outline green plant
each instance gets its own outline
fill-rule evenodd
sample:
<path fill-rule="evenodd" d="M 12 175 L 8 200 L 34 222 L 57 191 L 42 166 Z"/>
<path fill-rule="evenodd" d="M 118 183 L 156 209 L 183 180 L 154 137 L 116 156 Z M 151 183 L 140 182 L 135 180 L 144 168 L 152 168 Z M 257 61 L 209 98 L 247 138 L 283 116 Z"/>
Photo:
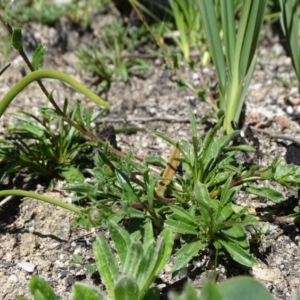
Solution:
<path fill-rule="evenodd" d="M 98 143 L 98 145 L 105 144 L 102 140 L 95 136 L 92 132 L 88 130 L 88 124 L 84 123 L 90 119 L 92 115 L 88 115 L 86 121 L 83 120 L 82 110 L 79 106 L 78 115 L 77 114 L 80 125 L 75 122 L 66 115 L 59 107 L 53 99 L 53 95 L 46 90 L 40 79 L 45 78 L 49 78 L 56 79 L 69 84 L 78 92 L 83 94 L 91 100 L 109 109 L 109 104 L 104 100 L 67 74 L 58 71 L 50 70 L 38 70 L 44 51 L 44 47 L 40 46 L 36 49 L 33 56 L 31 63 L 23 50 L 21 28 L 13 29 L 8 22 L 11 2 L 6 7 L 4 17 L 0 14 L 0 20 L 11 36 L 11 41 L 12 45 L 20 54 L 28 66 L 31 72 L 14 85 L 4 96 L 0 102 L 0 117 L 1 117 L 13 99 L 27 86 L 33 81 L 37 81 L 43 92 L 54 107 L 55 110 L 49 110 L 46 112 L 61 116 L 61 122 L 64 121 L 82 133 Z M 2 190 L 0 196 L 10 195 L 27 196 L 59 206 L 74 212 L 80 216 L 86 213 L 73 205 L 61 203 L 54 199 L 30 192 L 15 190 Z M 66 159 L 67 153 L 63 151 L 67 148 L 70 150 L 70 140 L 60 137 L 59 146 L 59 159 Z M 105 146 L 109 151 L 122 157 L 123 153 L 109 146 Z M 37 127 L 32 127 L 28 128 L 35 137 L 39 136 L 41 131 L 38 132 Z M 70 174 L 64 176 L 73 176 L 75 172 L 75 177 L 81 176 L 73 168 Z M 57 157 L 54 149 L 47 149 L 48 153 Z M 54 140 L 57 137 L 48 131 L 49 136 Z M 32 157 L 29 160 L 27 157 L 27 163 L 33 166 Z M 47 121 L 39 123 L 43 125 L 43 129 L 50 129 L 45 126 Z M 9 66 L 8 64 L 0 73 L 2 74 Z M 67 133 L 75 134 L 72 128 Z M 41 170 L 41 165 L 35 164 L 35 166 Z M 23 142 L 23 149 L 28 150 Z M 71 155 L 76 155 L 76 148 Z M 7 170 L 2 171 L 2 177 Z M 42 150 L 46 151 L 46 146 L 44 142 L 45 149 Z M 21 157 L 26 160 L 25 156 Z M 9 165 L 8 168 L 13 166 Z"/>
<path fill-rule="evenodd" d="M 190 49 L 199 45 L 202 38 L 201 26 L 199 8 L 195 1 L 175 0 L 171 0 L 170 3 L 175 21 L 177 30 L 179 31 L 179 37 L 175 39 L 184 56 L 184 60 L 188 62 L 190 59 Z"/>
<path fill-rule="evenodd" d="M 77 55 L 81 62 L 81 68 L 95 74 L 99 77 L 100 83 L 97 90 L 101 91 L 105 90 L 110 85 L 111 81 L 118 79 L 127 82 L 129 74 L 136 71 L 149 69 L 148 63 L 144 60 L 134 55 L 130 56 L 129 51 L 132 50 L 140 44 L 144 43 L 147 38 L 144 28 L 133 28 L 131 32 L 130 32 L 120 24 L 121 23 L 116 21 L 101 29 L 101 42 L 93 42 L 90 46 L 86 46 L 85 48 L 78 51 Z"/>
<path fill-rule="evenodd" d="M 63 16 L 70 14 L 75 13 L 77 7 L 72 3 L 65 3 L 60 5 L 53 3 L 49 3 L 43 0 L 33 0 L 31 1 L 22 1 L 15 4 L 11 6 L 10 11 L 10 18 L 13 22 L 19 26 L 33 21 L 36 21 L 43 24 L 53 24 L 59 20 Z M 1 9 L 4 9 L 8 3 L 13 2 L 8 0 L 6 1 L 1 1 L 0 4 Z"/>
<path fill-rule="evenodd" d="M 217 285 L 213 282 L 209 282 L 204 285 L 200 292 L 190 285 L 187 285 L 181 295 L 177 295 L 174 293 L 171 294 L 170 300 L 183 300 L 187 299 L 192 300 L 223 300 L 227 299 L 234 300 L 238 300 L 242 299 L 247 300 L 271 300 L 273 299 L 269 291 L 260 283 L 252 278 L 248 277 L 237 277 L 225 281 Z"/>
<path fill-rule="evenodd" d="M 146 221 L 142 229 L 143 233 L 139 230 L 130 235 L 128 232 L 112 222 L 108 222 L 108 229 L 118 255 L 114 254 L 114 250 L 110 245 L 109 241 L 101 234 L 97 234 L 93 247 L 97 268 L 101 276 L 102 281 L 106 288 L 109 299 L 121 300 L 124 299 L 151 299 L 155 300 L 160 298 L 160 294 L 157 288 L 150 286 L 154 281 L 164 266 L 172 251 L 173 239 L 170 229 L 165 229 L 155 242 L 152 226 L 150 222 Z M 94 299 L 105 299 L 106 297 L 96 287 L 80 284 L 76 284 L 73 289 L 73 299 L 89 300 Z M 32 277 L 30 287 L 32 293 L 36 298 L 40 295 L 44 295 L 44 299 L 57 299 L 51 288 L 47 284 L 37 277 Z M 25 298 L 16 298 L 20 300 Z"/>
<path fill-rule="evenodd" d="M 129 154 L 126 159 L 117 157 L 110 154 L 105 156 L 102 151 L 96 159 L 96 168 L 88 171 L 95 180 L 88 182 L 71 184 L 66 188 L 77 193 L 76 201 L 87 200 L 90 207 L 89 214 L 89 220 L 95 225 L 111 219 L 119 221 L 126 217 L 133 219 L 150 217 L 157 228 L 170 227 L 172 231 L 181 234 L 180 242 L 182 246 L 175 255 L 175 261 L 174 272 L 180 270 L 202 249 L 207 247 L 214 248 L 216 257 L 221 254 L 228 254 L 236 261 L 247 266 L 253 266 L 256 261 L 250 253 L 249 242 L 246 235 L 245 226 L 250 225 L 254 226 L 258 223 L 256 218 L 248 214 L 247 208 L 236 205 L 234 201 L 240 191 L 251 193 L 278 203 L 285 200 L 282 194 L 266 186 L 257 186 L 256 182 L 260 181 L 271 180 L 287 187 L 295 189 L 300 186 L 300 168 L 293 165 L 282 165 L 279 158 L 275 159 L 270 167 L 262 168 L 256 165 L 249 169 L 236 159 L 235 155 L 237 151 L 250 151 L 254 149 L 246 145 L 235 146 L 231 144 L 238 135 L 240 131 L 235 131 L 227 135 L 218 135 L 223 123 L 223 117 L 219 115 L 219 120 L 216 126 L 203 137 L 199 137 L 195 118 L 191 113 L 192 133 L 192 146 L 185 139 L 178 143 L 161 134 L 156 133 L 169 142 L 181 155 L 181 159 L 175 150 L 174 156 L 167 162 L 160 158 L 150 157 L 145 159 L 145 165 L 143 166 L 134 162 Z M 166 168 L 162 175 L 150 171 L 148 165 L 154 163 L 159 164 Z M 183 175 L 176 174 L 174 161 L 181 162 L 184 170 Z M 87 224 L 87 219 L 81 219 L 77 221 Z"/>
<path fill-rule="evenodd" d="M 74 88 L 78 92 L 83 94 L 91 100 L 100 105 L 106 108 L 110 107 L 108 103 L 88 89 L 76 80 L 70 76 L 64 73 L 58 71 L 50 70 L 38 70 L 28 74 L 24 77 L 9 90 L 4 96 L 0 102 L 0 118 L 8 106 L 15 97 L 28 85 L 34 81 L 44 78 L 50 78 L 59 80 L 68 84 Z M 53 102 L 52 98 L 52 94 L 48 95 L 50 101 Z"/>
<path fill-rule="evenodd" d="M 236 146 L 230 145 L 239 132 L 235 131 L 228 135 L 222 135 L 217 138 L 217 131 L 221 128 L 223 120 L 219 115 L 219 123 L 209 132 L 205 136 L 200 144 L 201 139 L 198 135 L 195 119 L 191 115 L 192 125 L 192 147 L 184 140 L 179 144 L 165 137 L 165 139 L 178 148 L 182 157 L 178 159 L 182 163 L 186 174 L 178 177 L 172 186 L 172 192 L 176 199 L 176 205 L 170 205 L 171 214 L 166 214 L 165 226 L 170 226 L 174 232 L 182 234 L 181 242 L 183 246 L 175 255 L 175 262 L 174 271 L 181 269 L 186 263 L 202 249 L 209 246 L 215 247 L 216 254 L 227 253 L 236 261 L 247 266 L 252 266 L 256 261 L 249 253 L 249 244 L 246 237 L 245 225 L 256 225 L 257 219 L 247 213 L 247 209 L 236 205 L 234 201 L 240 190 L 263 197 L 277 203 L 285 200 L 282 194 L 267 186 L 257 186 L 254 182 L 270 180 L 294 190 L 300 185 L 299 176 L 300 169 L 298 166 L 281 164 L 278 156 L 269 167 L 263 168 L 258 166 L 246 167 L 235 158 L 236 151 L 251 151 L 251 147 L 244 145 Z"/>
<path fill-rule="evenodd" d="M 190 114 L 192 129 L 192 141 L 184 140 L 176 142 L 161 134 L 156 133 L 171 144 L 173 148 L 168 162 L 160 157 L 147 157 L 142 165 L 134 159 L 132 153 L 122 154 L 111 149 L 108 145 L 96 150 L 95 161 L 96 167 L 87 171 L 94 177 L 90 182 L 79 182 L 69 185 L 69 189 L 77 192 L 77 201 L 83 200 L 86 208 L 80 209 L 74 205 L 61 203 L 51 198 L 34 193 L 16 190 L 0 191 L 0 197 L 8 195 L 27 196 L 60 206 L 76 213 L 80 224 L 97 226 L 106 223 L 118 254 L 117 258 L 103 235 L 98 235 L 94 248 L 98 268 L 111 298 L 120 299 L 132 297 L 137 298 L 157 298 L 157 290 L 148 289 L 169 256 L 172 248 L 171 230 L 181 236 L 176 250 L 174 272 L 182 268 L 204 248 L 214 249 L 215 262 L 220 254 L 226 254 L 239 263 L 251 267 L 257 261 L 250 253 L 249 243 L 245 230 L 246 225 L 256 226 L 258 220 L 247 213 L 247 209 L 238 205 L 234 201 L 239 192 L 243 191 L 267 198 L 275 202 L 283 201 L 284 197 L 273 189 L 256 185 L 257 181 L 271 180 L 291 188 L 300 188 L 300 168 L 292 165 L 282 165 L 277 157 L 269 167 L 263 168 L 256 166 L 249 168 L 235 157 L 236 151 L 252 151 L 252 147 L 241 145 L 237 146 L 232 143 L 240 132 L 232 129 L 232 121 L 236 121 L 255 66 L 254 53 L 261 25 L 265 1 L 247 2 L 243 9 L 239 30 L 235 40 L 235 27 L 234 6 L 229 2 L 221 1 L 221 16 L 225 46 L 223 54 L 214 8 L 210 1 L 198 2 L 205 28 L 212 31 L 210 45 L 220 84 L 220 97 L 218 110 L 218 124 L 204 135 L 199 137 L 194 115 Z M 43 78 L 55 78 L 68 83 L 94 101 L 108 108 L 108 104 L 69 76 L 55 71 L 38 70 L 43 50 L 38 48 L 29 69 L 36 70 L 23 78 L 0 102 L 0 117 L 17 93 L 31 82 Z M 50 93 L 45 92 L 56 109 L 45 112 L 61 116 L 62 128 L 64 120 L 84 133 L 88 132 L 79 112 L 79 121 L 74 122 L 71 115 L 67 116 L 67 109 L 59 110 Z M 149 219 L 144 229 L 144 245 L 140 241 L 141 234 L 136 232 L 131 235 L 115 223 L 126 221 L 133 227 L 138 223 Z M 77 156 L 78 147 L 70 148 L 70 141 L 60 139 L 58 143 L 61 149 L 69 149 L 58 154 L 66 164 L 72 155 Z M 44 128 L 28 127 L 27 133 L 32 130 L 31 137 L 37 138 L 46 131 L 53 144 L 57 137 L 49 132 L 47 121 L 35 119 Z M 22 54 L 21 31 L 16 29 L 12 33 L 14 47 Z M 102 297 L 95 288 L 80 285 L 77 291 L 77 298 L 84 291 L 94 293 L 95 297 Z M 123 58 L 119 41 L 115 41 L 108 35 L 109 41 L 117 50 L 117 64 Z M 164 236 L 154 243 L 152 224 Z M 152 171 L 150 165 L 154 163 L 162 166 L 162 172 Z M 183 173 L 175 171 L 179 162 L 183 167 Z M 78 136 L 72 128 L 68 127 L 74 138 Z M 232 105 L 238 109 L 231 114 Z M 226 135 L 221 131 L 225 123 Z M 213 290 L 213 286 L 208 286 L 207 291 Z M 255 38 L 254 43 L 250 44 L 251 37 Z M 33 155 L 27 162 L 38 157 Z M 123 65 L 120 73 L 124 74 Z M 24 122 L 30 123 L 27 117 Z M 120 267 L 116 260 L 120 259 Z M 26 150 L 25 144 L 20 145 Z"/>
<path fill-rule="evenodd" d="M 268 0 L 245 1 L 242 10 L 239 22 L 238 30 L 236 30 L 236 24 L 233 1 L 220 0 L 220 6 L 217 7 L 217 11 L 221 16 L 221 24 L 223 39 L 221 39 L 217 19 L 214 2 L 210 0 L 199 0 L 198 3 L 201 15 L 201 18 L 211 56 L 216 70 L 220 92 L 219 99 L 217 104 L 219 108 L 225 112 L 224 129 L 228 133 L 233 132 L 233 124 L 238 122 L 246 94 L 251 81 L 256 62 L 255 51 L 264 17 L 265 8 Z M 211 100 L 207 100 L 210 104 L 215 105 Z"/>
<path fill-rule="evenodd" d="M 82 162 L 87 160 L 88 152 L 95 143 L 84 139 L 81 133 L 72 126 L 65 122 L 63 118 L 53 109 L 44 107 L 40 109 L 41 119 L 29 113 L 24 112 L 12 115 L 22 123 L 8 129 L 8 133 L 5 138 L 0 140 L 0 158 L 4 166 L 0 172 L 0 179 L 21 169 L 27 168 L 30 174 L 37 174 L 49 180 L 57 176 L 63 177 L 68 181 L 81 181 L 84 179 L 77 167 Z M 91 111 L 84 116 L 83 105 L 79 102 L 75 103 L 68 112 L 68 103 L 66 99 L 63 109 L 63 113 L 83 128 L 91 130 L 91 124 L 102 112 L 96 114 Z M 57 127 L 57 131 L 52 127 Z"/>
<path fill-rule="evenodd" d="M 172 292 L 169 295 L 169 300 L 224 300 L 228 299 L 233 300 L 238 300 L 242 299 L 247 300 L 272 300 L 273 298 L 271 294 L 264 285 L 252 278 L 248 277 L 235 277 L 220 283 L 218 285 L 212 282 L 207 283 L 199 290 L 189 284 L 185 286 L 180 295 L 176 293 Z M 160 299 L 160 295 L 159 292 L 155 292 L 155 288 L 150 289 L 151 293 L 147 294 L 144 298 L 139 298 L 135 293 L 134 285 L 130 285 L 130 280 L 126 280 L 125 276 L 115 283 L 115 296 L 109 299 Z M 73 288 L 73 295 L 72 300 L 101 300 L 107 299 L 96 287 L 80 283 L 76 283 Z M 36 276 L 32 276 L 30 283 L 30 288 L 31 292 L 35 297 L 35 299 L 54 300 L 58 299 L 49 285 L 44 281 Z M 295 294 L 290 300 L 299 300 L 300 296 Z M 27 300 L 23 297 L 17 297 L 16 300 Z M 135 296 L 137 298 L 131 298 Z"/>
<path fill-rule="evenodd" d="M 150 222 L 145 222 L 143 237 L 143 242 L 139 241 L 141 237 L 140 232 L 135 232 L 130 236 L 128 232 L 111 222 L 108 224 L 110 235 L 115 245 L 120 261 L 120 267 L 111 248 L 103 235 L 98 235 L 94 247 L 94 252 L 97 266 L 110 298 L 115 299 L 127 299 L 131 298 L 136 299 L 159 299 L 159 294 L 157 289 L 150 287 L 164 266 L 172 251 L 173 239 L 171 230 L 167 229 L 163 230 L 160 236 L 155 243 L 152 226 Z M 108 263 L 111 266 L 108 268 Z"/>

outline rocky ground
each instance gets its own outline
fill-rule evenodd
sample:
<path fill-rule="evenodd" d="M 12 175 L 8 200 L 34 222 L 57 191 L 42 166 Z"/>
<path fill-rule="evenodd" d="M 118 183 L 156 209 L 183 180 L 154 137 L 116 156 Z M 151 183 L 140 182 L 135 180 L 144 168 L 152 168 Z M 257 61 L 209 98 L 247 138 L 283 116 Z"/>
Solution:
<path fill-rule="evenodd" d="M 81 265 L 77 265 L 72 262 L 72 254 L 79 254 L 86 263 L 94 263 L 91 244 L 97 230 L 89 230 L 71 227 L 72 214 L 49 205 L 28 199 L 8 198 L 0 201 L 0 298 L 4 300 L 14 299 L 18 295 L 30 296 L 28 284 L 32 274 L 38 275 L 49 282 L 61 299 L 70 299 L 72 285 L 77 281 L 91 282 L 101 287 L 101 279 L 91 277 Z M 198 119 L 210 112 L 210 108 L 189 90 L 177 87 L 176 81 L 177 77 L 172 71 L 165 69 L 158 59 L 150 60 L 151 70 L 131 77 L 127 83 L 113 82 L 106 96 L 113 108 L 105 118 L 108 124 L 117 128 L 126 125 L 135 125 L 145 130 L 132 134 L 117 134 L 118 145 L 124 150 L 133 149 L 136 154 L 142 155 L 153 154 L 167 156 L 171 149 L 165 142 L 152 134 L 152 130 L 158 130 L 175 139 L 187 138 L 191 135 L 188 121 L 188 108 L 192 109 Z M 270 31 L 260 43 L 258 50 L 258 62 L 247 100 L 244 126 L 250 125 L 265 130 L 274 135 L 283 135 L 299 139 L 299 120 L 300 110 L 298 90 L 291 62 L 277 36 Z M 276 299 L 289 299 L 292 294 L 300 291 L 300 282 L 299 271 L 300 267 L 299 228 L 293 224 L 272 223 L 268 232 L 258 247 L 254 247 L 253 251 L 260 262 L 251 269 L 244 268 L 232 262 L 221 261 L 217 269 L 221 281 L 232 276 L 244 274 L 251 275 L 266 285 Z M 78 59 L 74 53 L 74 46 L 83 42 L 84 38 L 78 36 L 76 30 L 70 30 L 66 36 L 69 45 L 64 53 L 56 39 L 60 33 L 58 29 L 33 24 L 25 29 L 26 33 L 37 41 L 47 45 L 47 50 L 42 67 L 64 71 L 88 85 L 92 81 L 87 74 L 80 72 Z M 0 122 L 1 135 L 5 135 L 5 128 L 15 122 L 8 114 L 23 109 L 29 112 L 36 112 L 39 107 L 47 104 L 47 100 L 39 89 L 38 85 L 34 83 L 17 96 Z M 259 155 L 254 159 L 261 165 L 268 165 L 276 155 L 281 155 L 284 161 L 289 142 L 254 131 L 253 135 L 259 139 Z M 0 67 L 3 68 L 7 62 L 12 62 L 11 66 L 0 79 L 0 98 L 8 91 L 11 86 L 27 72 L 26 66 L 15 52 L 7 58 L 0 56 Z M 61 106 L 65 97 L 72 101 L 79 98 L 84 101 L 86 108 L 97 107 L 63 84 L 50 80 L 43 80 L 49 90 L 55 88 L 55 98 Z M 70 201 L 70 195 L 61 190 L 65 182 L 58 182 L 54 190 L 48 190 L 40 183 L 30 187 L 26 175 L 19 174 L 15 181 L 16 186 L 21 186 L 46 193 L 64 201 Z M 188 275 L 192 282 L 199 287 L 209 272 L 208 253 L 204 251 L 196 260 Z M 209 85 L 213 85 L 215 81 L 213 69 L 209 67 L 204 68 L 199 65 L 195 72 L 186 67 L 181 68 L 181 75 L 196 87 L 200 87 L 199 71 Z M 254 197 L 246 197 L 240 196 L 239 202 L 253 207 L 258 211 L 273 204 Z M 170 261 L 160 278 L 159 286 L 164 291 L 179 278 L 171 279 L 172 261 Z M 291 198 L 283 208 L 285 212 L 291 213 L 298 200 L 293 193 L 286 191 L 286 196 Z M 33 270 L 26 269 L 23 262 L 30 262 Z M 200 125 L 199 130 L 204 130 Z"/>

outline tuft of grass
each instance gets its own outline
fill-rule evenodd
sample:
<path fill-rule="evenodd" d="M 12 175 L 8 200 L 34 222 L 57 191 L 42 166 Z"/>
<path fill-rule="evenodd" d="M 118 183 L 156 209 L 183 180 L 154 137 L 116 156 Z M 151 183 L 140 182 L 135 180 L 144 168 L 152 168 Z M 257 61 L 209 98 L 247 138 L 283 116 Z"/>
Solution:
<path fill-rule="evenodd" d="M 77 168 L 84 161 L 86 161 L 91 153 L 93 142 L 86 140 L 80 132 L 65 122 L 63 118 L 52 108 L 43 107 L 39 110 L 40 118 L 24 111 L 19 114 L 12 114 L 20 123 L 8 129 L 8 133 L 4 139 L 0 140 L 0 159 L 2 163 L 2 168 L 0 174 L 1 179 L 12 173 L 27 169 L 28 174 L 33 175 L 38 175 L 51 181 L 53 178 L 62 177 L 69 181 L 81 181 L 85 178 Z M 84 115 L 83 105 L 79 101 L 69 108 L 66 100 L 62 111 L 72 120 L 84 128 L 91 130 L 91 124 L 104 112 L 96 113 L 90 111 Z"/>
<path fill-rule="evenodd" d="M 138 55 L 130 54 L 133 50 L 147 41 L 147 37 L 143 28 L 134 28 L 130 31 L 122 26 L 119 22 L 115 21 L 110 24 L 105 26 L 101 30 L 100 42 L 92 42 L 91 45 L 85 47 L 77 52 L 77 55 L 80 60 L 81 68 L 97 76 L 100 82 L 98 86 L 98 91 L 100 92 L 108 88 L 111 82 L 117 80 L 128 81 L 130 75 L 135 72 L 149 69 L 149 64 Z"/>
<path fill-rule="evenodd" d="M 294 0 L 287 1 L 285 0 L 280 0 L 281 12 L 281 23 L 284 33 L 287 38 L 287 42 L 290 55 L 291 56 L 293 65 L 298 82 L 299 94 L 300 92 L 300 57 L 299 34 L 299 18 L 300 14 L 299 9 L 299 5 L 298 1 Z"/>
<path fill-rule="evenodd" d="M 175 0 L 171 0 L 170 3 L 175 22 L 176 28 L 178 31 L 179 35 L 177 38 L 175 35 L 175 40 L 183 54 L 183 57 L 186 62 L 189 62 L 191 58 L 190 53 L 191 49 L 197 49 L 200 45 L 203 38 L 203 33 L 201 24 L 200 19 L 200 14 L 198 5 L 195 1 Z"/>
<path fill-rule="evenodd" d="M 218 102 L 219 109 L 224 110 L 225 114 L 224 125 L 224 129 L 228 133 L 233 132 L 234 124 L 238 123 L 245 98 L 251 81 L 255 66 L 256 60 L 255 52 L 260 32 L 264 17 L 265 9 L 267 2 L 266 0 L 245 1 L 241 13 L 238 28 L 236 24 L 234 5 L 233 1 L 220 0 L 220 6 L 216 6 L 214 1 L 206 0 L 203 1 L 199 0 L 198 3 L 205 33 L 209 48 L 216 71 L 219 85 L 220 94 Z M 221 26 L 223 37 L 221 40 L 219 24 L 216 17 L 219 13 L 221 17 Z"/>

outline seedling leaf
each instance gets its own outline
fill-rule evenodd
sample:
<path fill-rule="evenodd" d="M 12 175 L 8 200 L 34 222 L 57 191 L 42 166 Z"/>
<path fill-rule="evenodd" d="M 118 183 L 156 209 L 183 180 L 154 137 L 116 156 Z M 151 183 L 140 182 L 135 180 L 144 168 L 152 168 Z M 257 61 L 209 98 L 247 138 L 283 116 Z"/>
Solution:
<path fill-rule="evenodd" d="M 34 69 L 34 70 L 38 70 L 39 67 L 43 58 L 44 54 L 45 46 L 43 45 L 39 45 L 35 50 L 33 54 L 32 61 L 32 65 Z"/>
<path fill-rule="evenodd" d="M 13 30 L 12 39 L 12 45 L 16 50 L 21 51 L 23 50 L 22 39 L 22 37 L 21 28 L 17 28 Z"/>

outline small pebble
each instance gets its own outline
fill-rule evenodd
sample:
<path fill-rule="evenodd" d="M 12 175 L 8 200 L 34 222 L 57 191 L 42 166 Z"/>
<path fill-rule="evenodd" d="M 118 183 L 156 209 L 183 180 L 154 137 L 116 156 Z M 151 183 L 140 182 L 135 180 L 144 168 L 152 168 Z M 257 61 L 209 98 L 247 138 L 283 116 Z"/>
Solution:
<path fill-rule="evenodd" d="M 35 232 L 34 231 L 34 227 L 32 226 L 28 228 L 28 231 L 31 233 Z"/>
<path fill-rule="evenodd" d="M 17 265 L 24 270 L 29 273 L 32 273 L 34 271 L 35 267 L 35 265 L 29 262 L 19 262 Z"/>
<path fill-rule="evenodd" d="M 201 262 L 196 260 L 193 260 L 192 263 L 194 267 L 200 267 L 201 266 Z"/>
<path fill-rule="evenodd" d="M 57 242 L 55 242 L 51 244 L 48 246 L 49 251 L 50 250 L 54 249 L 59 246 L 59 243 Z"/>
<path fill-rule="evenodd" d="M 170 264 L 166 264 L 164 268 L 164 271 L 168 274 L 170 274 L 172 272 L 173 268 L 174 267 Z"/>
<path fill-rule="evenodd" d="M 57 259 L 54 263 L 57 267 L 62 268 L 65 266 L 64 263 L 58 260 Z"/>
<path fill-rule="evenodd" d="M 296 106 L 300 104 L 299 98 L 293 97 L 289 97 L 288 100 L 289 104 L 293 105 L 291 106 Z"/>
<path fill-rule="evenodd" d="M 8 281 L 13 283 L 17 283 L 18 281 L 18 277 L 14 274 L 13 274 L 9 276 Z"/>
<path fill-rule="evenodd" d="M 74 254 L 80 255 L 82 252 L 80 248 L 76 248 L 74 251 Z"/>
<path fill-rule="evenodd" d="M 284 115 L 279 115 L 275 117 L 275 122 L 283 128 L 288 128 L 290 124 L 289 125 L 289 121 L 288 118 Z M 276 148 L 277 150 L 277 147 Z"/>
<path fill-rule="evenodd" d="M 68 275 L 68 271 L 66 270 L 62 270 L 60 274 L 60 277 L 61 279 L 66 277 Z"/>
<path fill-rule="evenodd" d="M 194 80 L 198 80 L 199 78 L 199 77 L 198 73 L 193 73 L 192 76 L 193 81 Z"/>
<path fill-rule="evenodd" d="M 184 268 L 180 270 L 178 276 L 179 274 L 179 278 L 182 278 L 187 276 L 187 271 L 188 273 L 187 268 Z"/>
<path fill-rule="evenodd" d="M 293 114 L 294 112 L 294 110 L 292 106 L 287 106 L 286 110 L 288 114 Z"/>

